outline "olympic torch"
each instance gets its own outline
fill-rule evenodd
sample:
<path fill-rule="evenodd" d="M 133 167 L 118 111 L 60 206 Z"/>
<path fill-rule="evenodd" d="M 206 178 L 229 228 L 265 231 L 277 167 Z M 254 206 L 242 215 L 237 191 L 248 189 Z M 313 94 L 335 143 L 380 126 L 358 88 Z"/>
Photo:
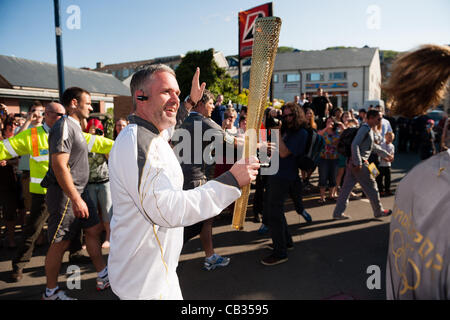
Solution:
<path fill-rule="evenodd" d="M 246 158 L 256 155 L 259 132 L 265 108 L 267 104 L 267 98 L 271 80 L 278 44 L 281 25 L 281 19 L 277 17 L 266 17 L 256 19 L 255 25 L 254 38 L 252 53 L 252 62 L 250 72 L 250 80 L 247 115 L 247 126 L 245 134 L 243 157 Z M 250 184 L 241 189 L 242 193 L 241 197 L 236 201 L 233 214 L 232 227 L 237 230 L 242 230 L 246 214 L 250 190 Z"/>

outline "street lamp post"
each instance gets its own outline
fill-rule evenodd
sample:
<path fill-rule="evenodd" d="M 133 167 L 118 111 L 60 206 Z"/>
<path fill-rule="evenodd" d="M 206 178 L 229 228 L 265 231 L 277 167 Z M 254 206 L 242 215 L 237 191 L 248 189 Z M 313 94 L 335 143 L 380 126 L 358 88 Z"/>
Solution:
<path fill-rule="evenodd" d="M 65 89 L 64 76 L 64 69 L 62 49 L 62 29 L 60 26 L 60 17 L 59 0 L 54 0 L 54 6 L 55 24 L 56 46 L 57 60 L 58 78 L 59 94 L 60 102 L 62 102 L 62 95 Z"/>

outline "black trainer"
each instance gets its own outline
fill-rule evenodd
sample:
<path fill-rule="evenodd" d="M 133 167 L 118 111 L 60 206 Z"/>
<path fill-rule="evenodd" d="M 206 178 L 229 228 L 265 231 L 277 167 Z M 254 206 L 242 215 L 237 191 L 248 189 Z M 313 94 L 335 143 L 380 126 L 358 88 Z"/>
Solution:
<path fill-rule="evenodd" d="M 312 222 L 312 218 L 309 213 L 305 210 L 303 210 L 302 213 L 299 214 L 305 219 L 307 223 L 311 223 Z"/>
<path fill-rule="evenodd" d="M 273 243 L 269 243 L 271 244 L 267 244 L 266 246 L 268 249 L 273 250 L 274 248 Z M 295 246 L 294 248 L 294 245 L 287 245 L 287 250 L 291 251 L 294 250 Z"/>
<path fill-rule="evenodd" d="M 287 257 L 281 258 L 277 257 L 272 254 L 272 255 L 269 256 L 261 260 L 262 265 L 271 266 L 283 263 L 288 261 L 288 259 Z"/>

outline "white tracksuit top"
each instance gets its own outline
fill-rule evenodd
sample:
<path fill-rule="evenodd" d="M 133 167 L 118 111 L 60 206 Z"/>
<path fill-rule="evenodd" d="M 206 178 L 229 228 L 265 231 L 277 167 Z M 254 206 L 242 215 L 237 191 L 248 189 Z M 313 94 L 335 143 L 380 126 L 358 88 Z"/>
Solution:
<path fill-rule="evenodd" d="M 182 299 L 181 292 L 176 271 L 183 244 L 183 227 L 191 225 L 217 215 L 240 196 L 241 192 L 234 177 L 228 172 L 196 189 L 183 191 L 183 174 L 179 163 L 166 138 L 150 123 L 134 115 L 129 117 L 130 123 L 118 136 L 110 153 L 109 168 L 113 212 L 111 223 L 110 250 L 108 262 L 109 277 L 112 290 L 121 299 Z"/>

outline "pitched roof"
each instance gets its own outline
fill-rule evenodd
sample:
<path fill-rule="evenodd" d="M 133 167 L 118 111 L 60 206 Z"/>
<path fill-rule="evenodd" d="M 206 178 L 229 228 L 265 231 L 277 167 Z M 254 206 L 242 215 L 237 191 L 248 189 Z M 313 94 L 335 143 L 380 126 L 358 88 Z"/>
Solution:
<path fill-rule="evenodd" d="M 8 56 L 0 55 L 0 76 L 4 78 L 11 86 L 15 86 L 30 87 L 48 89 L 58 89 L 57 65 L 53 64 L 30 60 Z M 64 67 L 65 87 L 78 86 L 92 93 L 98 93 L 120 95 L 130 95 L 129 89 L 120 82 L 120 81 L 110 74 L 68 67 Z"/>
<path fill-rule="evenodd" d="M 166 63 L 180 61 L 183 57 L 183 55 L 176 55 L 174 56 L 158 57 L 156 58 L 145 60 L 126 62 L 104 65 L 95 69 L 97 71 L 101 71 L 103 72 L 109 70 L 120 70 L 126 68 L 131 68 L 135 69 L 142 66 L 147 65 L 149 65 L 159 63 Z"/>
<path fill-rule="evenodd" d="M 274 69 L 278 71 L 285 70 L 290 70 L 299 68 L 308 69 L 331 68 L 357 67 L 368 66 L 371 64 L 375 54 L 378 54 L 378 48 L 352 48 L 350 49 L 322 50 L 318 51 L 305 51 L 281 53 L 277 54 Z"/>

